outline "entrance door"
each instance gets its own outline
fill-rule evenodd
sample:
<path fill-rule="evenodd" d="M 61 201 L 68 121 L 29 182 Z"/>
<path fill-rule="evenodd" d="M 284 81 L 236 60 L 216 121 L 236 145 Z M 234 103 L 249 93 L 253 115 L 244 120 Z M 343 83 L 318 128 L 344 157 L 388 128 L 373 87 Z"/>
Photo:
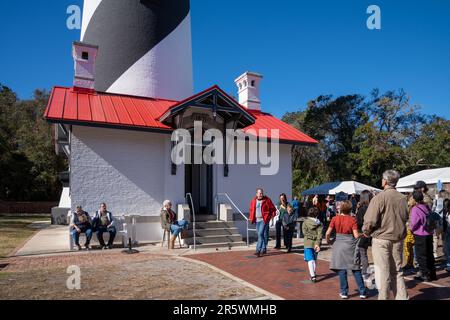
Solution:
<path fill-rule="evenodd" d="M 191 193 L 195 211 L 196 214 L 205 215 L 213 215 L 213 165 L 204 164 L 194 164 L 193 157 L 192 159 L 191 164 L 185 164 L 185 187 L 186 193 Z M 204 149 L 204 147 L 194 146 L 193 145 L 191 154 L 194 155 L 194 148 L 200 148 Z"/>

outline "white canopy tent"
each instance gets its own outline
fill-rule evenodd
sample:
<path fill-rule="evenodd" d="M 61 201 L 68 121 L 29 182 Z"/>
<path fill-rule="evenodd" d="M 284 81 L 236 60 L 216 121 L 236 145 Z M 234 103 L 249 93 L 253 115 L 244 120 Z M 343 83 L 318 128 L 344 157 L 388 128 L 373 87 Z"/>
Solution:
<path fill-rule="evenodd" d="M 374 191 L 381 191 L 381 190 L 361 183 L 354 181 L 344 181 L 342 182 L 334 182 L 326 183 L 308 190 L 302 192 L 302 195 L 334 195 L 338 193 L 343 192 L 349 194 L 361 194 L 363 190 Z"/>
<path fill-rule="evenodd" d="M 420 171 L 408 176 L 406 176 L 400 179 L 397 185 L 397 190 L 400 192 L 412 192 L 415 185 L 417 181 L 424 181 L 428 185 L 436 185 L 440 180 L 442 184 L 450 183 L 450 166 L 445 168 L 432 169 Z"/>

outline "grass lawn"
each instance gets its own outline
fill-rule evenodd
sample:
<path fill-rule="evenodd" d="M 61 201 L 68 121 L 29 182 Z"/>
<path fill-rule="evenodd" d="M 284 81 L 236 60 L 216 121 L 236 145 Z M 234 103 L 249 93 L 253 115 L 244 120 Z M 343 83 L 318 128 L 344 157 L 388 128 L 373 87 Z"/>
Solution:
<path fill-rule="evenodd" d="M 0 259 L 5 258 L 15 249 L 31 236 L 38 231 L 37 230 L 29 227 L 30 224 L 37 221 L 51 221 L 49 216 L 42 215 L 20 216 L 21 215 L 13 216 L 6 216 L 0 215 Z"/>

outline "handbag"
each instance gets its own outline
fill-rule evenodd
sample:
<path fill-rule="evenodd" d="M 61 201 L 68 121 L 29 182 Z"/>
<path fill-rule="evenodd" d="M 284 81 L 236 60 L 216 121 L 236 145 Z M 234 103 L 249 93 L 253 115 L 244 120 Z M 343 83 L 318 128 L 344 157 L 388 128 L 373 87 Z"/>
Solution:
<path fill-rule="evenodd" d="M 185 229 L 182 229 L 180 233 L 181 239 L 185 239 L 189 238 L 189 231 Z"/>
<path fill-rule="evenodd" d="M 361 237 L 358 241 L 358 247 L 361 248 L 368 249 L 369 246 L 371 246 L 371 238 L 363 237 Z"/>

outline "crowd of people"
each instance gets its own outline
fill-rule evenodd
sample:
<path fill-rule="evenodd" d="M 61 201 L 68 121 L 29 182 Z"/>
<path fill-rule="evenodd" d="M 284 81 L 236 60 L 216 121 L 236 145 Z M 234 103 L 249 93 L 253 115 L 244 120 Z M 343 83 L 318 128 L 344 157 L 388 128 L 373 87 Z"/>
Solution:
<path fill-rule="evenodd" d="M 282 238 L 288 253 L 292 251 L 292 240 L 296 224 L 300 225 L 299 235 L 304 239 L 304 259 L 307 263 L 312 283 L 317 281 L 317 260 L 323 241 L 332 246 L 330 269 L 338 274 L 340 287 L 339 296 L 347 300 L 349 289 L 346 272 L 351 271 L 355 279 L 361 300 L 367 297 L 365 282 L 370 276 L 368 250 L 371 247 L 378 298 L 382 300 L 389 298 L 391 291 L 396 299 L 401 300 L 409 299 L 404 280 L 404 272 L 414 272 L 417 266 L 418 271 L 414 278 L 418 281 L 437 281 L 435 259 L 438 255 L 439 242 L 443 245 L 446 271 L 450 273 L 450 231 L 448 227 L 450 220 L 450 201 L 442 189 L 433 200 L 429 195 L 427 185 L 422 181 L 418 181 L 412 193 L 408 195 L 400 193 L 395 189 L 401 174 L 393 170 L 388 170 L 382 175 L 382 191 L 377 193 L 367 190 L 358 195 L 354 194 L 345 199 L 337 199 L 331 195 L 320 195 L 308 196 L 301 202 L 297 196 L 289 203 L 285 194 L 281 194 L 276 205 L 265 195 L 262 188 L 258 188 L 256 195 L 251 201 L 249 219 L 256 227 L 258 238 L 255 255 L 262 258 L 267 252 L 270 226 L 275 228 L 275 249 L 280 251 Z"/>
<path fill-rule="evenodd" d="M 268 248 L 270 226 L 275 228 L 275 250 L 281 250 L 282 239 L 288 254 L 293 250 L 293 236 L 298 223 L 300 227 L 298 231 L 303 239 L 304 257 L 308 267 L 311 282 L 316 283 L 318 257 L 324 241 L 332 247 L 330 269 L 338 274 L 340 289 L 339 295 L 343 300 L 348 298 L 349 288 L 347 276 L 350 270 L 356 282 L 361 300 L 367 298 L 365 282 L 370 276 L 368 250 L 371 247 L 378 298 L 382 300 L 389 298 L 391 291 L 397 300 L 409 299 L 404 280 L 404 272 L 414 272 L 417 266 L 418 271 L 414 278 L 418 281 L 437 281 L 435 260 L 438 256 L 439 242 L 443 245 L 446 271 L 450 273 L 450 200 L 446 191 L 440 190 L 433 201 L 425 182 L 418 181 L 412 193 L 408 195 L 397 192 L 396 187 L 400 174 L 393 170 L 388 170 L 382 176 L 382 192 L 376 193 L 366 190 L 359 195 L 353 194 L 346 199 L 336 198 L 332 195 L 318 195 L 306 197 L 302 203 L 297 196 L 289 203 L 285 193 L 280 195 L 276 206 L 262 188 L 258 188 L 249 208 L 249 221 L 256 226 L 258 238 L 255 255 L 260 258 L 267 254 Z M 71 215 L 70 232 L 77 251 L 82 249 L 79 236 L 84 233 L 87 237 L 83 248 L 90 250 L 90 241 L 95 233 L 102 249 L 111 249 L 117 232 L 114 217 L 107 209 L 106 203 L 102 203 L 92 218 L 80 205 Z M 172 209 L 172 201 L 166 200 L 161 211 L 161 224 L 163 229 L 170 231 L 169 248 L 173 249 L 175 241 L 180 232 L 188 228 L 189 222 L 185 220 L 178 220 L 177 215 Z M 109 242 L 105 244 L 103 234 L 109 233 Z"/>

